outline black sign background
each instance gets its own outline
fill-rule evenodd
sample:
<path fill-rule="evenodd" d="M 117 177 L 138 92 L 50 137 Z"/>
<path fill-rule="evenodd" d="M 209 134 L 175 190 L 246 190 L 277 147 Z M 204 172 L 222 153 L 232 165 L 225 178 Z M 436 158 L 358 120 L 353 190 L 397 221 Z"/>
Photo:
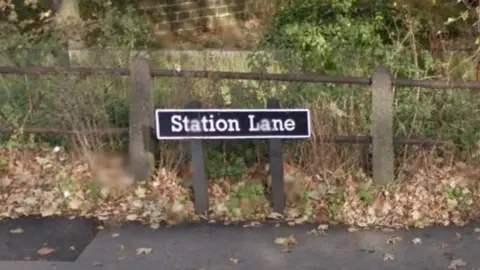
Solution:
<path fill-rule="evenodd" d="M 157 139 L 162 140 L 169 139 L 173 140 L 190 139 L 252 139 L 287 138 L 293 139 L 296 138 L 310 138 L 310 115 L 308 109 L 157 109 L 155 113 Z M 213 114 L 215 119 L 236 119 L 239 123 L 240 131 L 231 132 L 233 131 L 199 132 L 188 132 L 184 131 L 178 132 L 173 132 L 171 118 L 175 115 L 186 116 L 190 119 L 200 119 L 204 116 L 208 117 Z M 255 132 L 249 131 L 250 123 L 249 115 L 255 115 L 255 121 L 262 119 L 279 119 L 284 121 L 290 118 L 295 122 L 295 128 L 291 131 L 259 131 Z"/>

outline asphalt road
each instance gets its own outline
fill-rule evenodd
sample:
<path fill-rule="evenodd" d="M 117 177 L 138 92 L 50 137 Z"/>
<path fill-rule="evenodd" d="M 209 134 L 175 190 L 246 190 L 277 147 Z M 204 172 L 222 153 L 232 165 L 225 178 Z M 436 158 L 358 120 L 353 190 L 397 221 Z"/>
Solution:
<path fill-rule="evenodd" d="M 129 224 L 119 228 L 106 229 L 99 231 L 85 249 L 80 253 L 81 248 L 75 248 L 80 255 L 72 262 L 72 252 L 61 252 L 73 246 L 79 247 L 93 236 L 95 223 L 86 221 L 61 221 L 57 224 L 41 221 L 37 224 L 30 220 L 31 225 L 21 222 L 25 236 L 23 240 L 14 241 L 9 231 L 0 233 L 0 243 L 10 242 L 0 249 L 1 254 L 0 269 L 19 270 L 35 270 L 58 269 L 72 270 L 89 269 L 139 269 L 143 270 L 204 269 L 226 270 L 231 269 L 273 269 L 277 270 L 306 269 L 443 269 L 456 266 L 451 269 L 480 269 L 480 232 L 476 232 L 479 224 L 462 227 L 445 227 L 408 230 L 404 229 L 391 232 L 373 231 L 348 232 L 346 228 L 327 229 L 325 233 L 316 235 L 309 233 L 313 226 L 290 227 L 286 226 L 275 227 L 268 225 L 255 228 L 245 228 L 241 226 L 201 225 L 191 225 L 153 230 L 141 225 Z M 298 242 L 287 249 L 275 243 L 275 238 L 291 236 Z M 40 249 L 45 241 L 56 250 L 45 257 L 31 251 Z M 30 256 L 30 261 L 12 261 L 13 258 L 23 258 Z M 33 240 L 30 244 L 27 239 Z"/>

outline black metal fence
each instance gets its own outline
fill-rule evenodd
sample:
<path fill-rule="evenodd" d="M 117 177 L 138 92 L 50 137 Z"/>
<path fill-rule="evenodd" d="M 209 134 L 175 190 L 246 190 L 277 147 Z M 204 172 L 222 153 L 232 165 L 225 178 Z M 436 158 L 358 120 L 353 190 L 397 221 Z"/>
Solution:
<path fill-rule="evenodd" d="M 67 68 L 45 67 L 0 67 L 0 74 L 31 75 L 70 75 L 93 76 L 131 76 L 131 92 L 129 128 L 117 128 L 92 131 L 96 133 L 113 134 L 129 134 L 129 155 L 132 173 L 137 180 L 142 180 L 148 177 L 148 155 L 155 150 L 156 140 L 154 133 L 154 105 L 151 96 L 152 77 L 176 77 L 222 79 L 231 79 L 322 83 L 368 85 L 372 87 L 372 123 L 371 134 L 362 136 L 337 136 L 326 138 L 321 138 L 324 142 L 333 143 L 373 144 L 373 179 L 376 184 L 385 184 L 394 180 L 394 155 L 393 144 L 439 145 L 447 142 L 424 138 L 393 138 L 393 112 L 394 86 L 431 88 L 440 89 L 454 88 L 459 89 L 480 89 L 480 82 L 473 81 L 418 80 L 399 78 L 393 78 L 388 69 L 382 67 L 376 68 L 371 77 L 328 76 L 316 74 L 297 73 L 279 74 L 205 71 L 189 70 L 166 70 L 152 69 L 147 60 L 139 57 L 132 62 L 129 68 L 105 68 L 73 67 Z M 195 208 L 197 213 L 204 213 L 208 208 L 208 197 L 207 180 L 205 174 L 205 162 L 203 158 L 203 146 L 201 140 L 192 140 L 190 146 L 192 162 L 195 176 L 194 183 Z M 271 163 L 273 207 L 275 212 L 283 212 L 285 204 L 285 197 L 283 189 L 283 175 L 281 151 L 282 146 L 280 140 L 270 140 L 270 152 L 275 154 L 276 158 L 271 158 Z M 70 134 L 78 132 L 74 130 L 65 130 L 56 128 L 34 127 L 25 127 L 22 132 L 31 133 L 61 133 Z M 16 129 L 0 125 L 0 132 L 10 132 Z"/>

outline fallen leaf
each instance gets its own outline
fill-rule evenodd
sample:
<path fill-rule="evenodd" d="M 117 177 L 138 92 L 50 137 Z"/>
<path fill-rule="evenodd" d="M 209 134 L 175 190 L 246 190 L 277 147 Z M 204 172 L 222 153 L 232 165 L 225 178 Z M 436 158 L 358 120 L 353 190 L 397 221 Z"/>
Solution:
<path fill-rule="evenodd" d="M 142 254 L 146 255 L 151 253 L 153 249 L 152 248 L 148 248 L 142 247 L 144 248 L 137 248 L 136 253 L 138 255 L 142 255 Z"/>
<path fill-rule="evenodd" d="M 139 187 L 135 190 L 135 194 L 140 198 L 145 198 L 146 196 L 146 194 L 147 190 L 145 188 Z"/>
<path fill-rule="evenodd" d="M 233 264 L 237 264 L 239 261 L 239 259 L 233 258 L 229 258 L 229 261 L 233 263 Z"/>
<path fill-rule="evenodd" d="M 129 214 L 131 215 L 127 215 L 126 219 L 130 221 L 138 220 L 137 219 L 138 216 L 135 214 Z"/>
<path fill-rule="evenodd" d="M 71 251 L 72 249 L 73 251 L 76 250 L 75 246 L 71 246 L 69 247 Z"/>
<path fill-rule="evenodd" d="M 69 202 L 69 208 L 73 210 L 77 210 L 79 209 L 81 204 L 82 204 L 82 201 L 78 200 L 80 199 L 74 198 Z"/>
<path fill-rule="evenodd" d="M 276 244 L 286 246 L 290 246 L 298 244 L 298 243 L 294 237 L 295 236 L 291 235 L 287 237 L 277 237 L 274 242 Z"/>
<path fill-rule="evenodd" d="M 56 250 L 55 249 L 47 247 L 43 247 L 38 250 L 37 251 L 38 254 L 41 255 L 47 255 L 52 253 Z"/>
<path fill-rule="evenodd" d="M 115 238 L 119 236 L 121 234 L 117 233 L 113 233 L 112 236 L 112 238 Z"/>
<path fill-rule="evenodd" d="M 253 227 L 260 227 L 261 225 L 261 223 L 257 221 L 254 221 L 247 224 L 244 224 L 243 226 L 244 228 Z"/>
<path fill-rule="evenodd" d="M 440 248 L 444 248 L 448 247 L 448 244 L 443 242 L 441 243 L 440 244 Z"/>
<path fill-rule="evenodd" d="M 285 217 L 281 214 L 276 212 L 274 212 L 270 213 L 267 217 L 267 218 L 272 219 L 279 220 L 277 219 L 282 219 Z"/>
<path fill-rule="evenodd" d="M 394 255 L 389 253 L 385 253 L 383 259 L 385 261 L 394 260 L 395 258 L 395 256 Z"/>
<path fill-rule="evenodd" d="M 421 244 L 422 242 L 422 240 L 420 238 L 416 237 L 417 238 L 414 238 L 410 241 L 414 244 Z"/>
<path fill-rule="evenodd" d="M 394 236 L 396 237 L 389 238 L 387 241 L 387 244 L 395 244 L 400 241 L 402 241 L 402 238 L 398 236 Z"/>
<path fill-rule="evenodd" d="M 466 266 L 466 262 L 464 260 L 460 259 L 456 259 L 451 261 L 449 267 L 448 265 L 448 269 L 454 270 L 461 266 Z"/>
<path fill-rule="evenodd" d="M 358 228 L 354 227 L 349 227 L 348 230 L 348 232 L 353 233 L 353 232 L 357 232 L 358 230 Z"/>
<path fill-rule="evenodd" d="M 104 265 L 102 263 L 95 261 L 92 263 L 92 266 L 98 267 L 102 267 Z"/>
<path fill-rule="evenodd" d="M 327 225 L 329 224 L 320 224 L 317 228 L 317 230 L 327 230 L 329 226 Z"/>
<path fill-rule="evenodd" d="M 23 229 L 19 227 L 19 228 L 14 229 L 10 230 L 10 233 L 15 234 L 20 234 L 24 232 L 24 231 Z"/>

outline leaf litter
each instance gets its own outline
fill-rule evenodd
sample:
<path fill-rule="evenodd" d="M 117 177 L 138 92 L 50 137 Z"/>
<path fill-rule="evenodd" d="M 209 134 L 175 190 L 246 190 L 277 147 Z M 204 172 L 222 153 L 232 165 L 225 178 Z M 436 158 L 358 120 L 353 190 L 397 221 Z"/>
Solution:
<path fill-rule="evenodd" d="M 2 194 L 0 198 L 0 219 L 17 218 L 23 215 L 40 215 L 44 217 L 56 215 L 72 216 L 110 220 L 117 222 L 136 221 L 149 225 L 155 230 L 162 223 L 174 225 L 189 219 L 193 221 L 202 219 L 229 222 L 246 221 L 256 224 L 268 219 L 281 220 L 292 226 L 303 223 L 330 224 L 346 224 L 350 233 L 360 228 L 371 227 L 400 228 L 406 226 L 415 227 L 423 227 L 431 225 L 465 225 L 471 218 L 480 213 L 480 189 L 475 177 L 480 174 L 480 169 L 467 166 L 452 166 L 441 163 L 433 164 L 428 169 L 420 169 L 408 173 L 405 179 L 386 188 L 373 186 L 371 178 L 360 173 L 356 174 L 343 172 L 332 174 L 330 183 L 339 183 L 333 185 L 309 176 L 292 166 L 285 166 L 288 170 L 285 175 L 295 180 L 287 196 L 287 208 L 284 214 L 272 213 L 270 203 L 264 198 L 248 197 L 241 201 L 248 207 L 241 206 L 232 208 L 232 192 L 246 185 L 248 179 L 234 183 L 227 180 L 209 181 L 209 191 L 211 203 L 209 214 L 203 217 L 196 215 L 188 188 L 184 187 L 177 173 L 163 168 L 155 172 L 151 181 L 134 183 L 121 189 L 109 186 L 99 186 L 93 169 L 85 159 L 69 155 L 64 151 L 53 151 L 49 149 L 24 149 L 21 155 L 7 148 L 0 148 L 0 156 L 9 156 L 9 164 L 8 172 L 0 174 Z M 372 203 L 365 203 L 358 192 L 359 187 L 368 191 Z M 317 228 L 318 232 L 326 231 L 326 228 Z M 357 180 L 360 174 L 362 181 Z"/>

